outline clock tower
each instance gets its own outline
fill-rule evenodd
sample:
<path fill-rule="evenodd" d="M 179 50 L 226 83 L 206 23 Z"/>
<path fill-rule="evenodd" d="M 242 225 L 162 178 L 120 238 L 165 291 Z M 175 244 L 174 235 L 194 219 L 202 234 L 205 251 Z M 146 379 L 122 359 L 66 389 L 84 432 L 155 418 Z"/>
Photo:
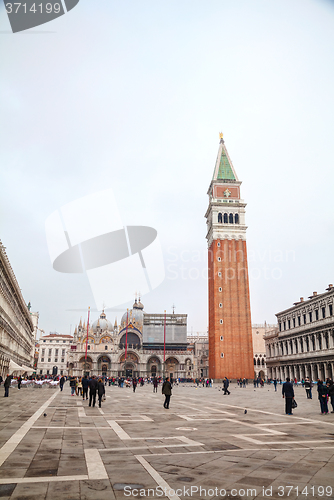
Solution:
<path fill-rule="evenodd" d="M 213 379 L 221 379 L 225 376 L 230 379 L 243 378 L 253 379 L 254 375 L 251 319 L 246 240 L 245 209 L 246 205 L 240 197 L 240 183 L 228 153 L 223 138 L 223 134 L 220 134 L 219 148 L 213 176 L 208 192 L 209 198 L 209 205 L 205 216 L 207 220 L 208 264 L 209 310 L 209 376 Z"/>

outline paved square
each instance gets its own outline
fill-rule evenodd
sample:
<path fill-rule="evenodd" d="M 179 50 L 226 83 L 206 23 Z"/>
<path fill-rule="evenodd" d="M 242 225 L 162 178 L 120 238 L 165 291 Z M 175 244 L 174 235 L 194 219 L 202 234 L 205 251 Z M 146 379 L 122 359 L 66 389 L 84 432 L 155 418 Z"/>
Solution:
<path fill-rule="evenodd" d="M 286 416 L 280 386 L 276 394 L 272 385 L 254 390 L 252 383 L 245 389 L 232 384 L 231 395 L 224 396 L 219 384 L 210 389 L 187 384 L 174 387 L 169 411 L 164 409 L 160 386 L 155 394 L 151 385 L 138 388 L 134 394 L 131 388 L 106 387 L 106 399 L 101 409 L 88 407 L 88 402 L 71 395 L 68 382 L 62 391 L 50 388 L 10 390 L 10 397 L 2 400 L 0 411 L 0 498 L 14 500 L 106 500 L 132 498 L 192 498 L 196 499 L 223 498 L 314 498 L 334 498 L 334 414 L 321 415 L 317 395 L 311 400 L 306 399 L 305 390 L 299 387 L 295 390 L 298 407 L 292 416 Z"/>

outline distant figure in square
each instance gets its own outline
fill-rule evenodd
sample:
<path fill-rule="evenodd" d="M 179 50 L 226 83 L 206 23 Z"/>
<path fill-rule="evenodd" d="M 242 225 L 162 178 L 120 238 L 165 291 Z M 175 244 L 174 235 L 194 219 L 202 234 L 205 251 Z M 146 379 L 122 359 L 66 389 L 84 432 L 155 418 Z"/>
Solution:
<path fill-rule="evenodd" d="M 166 377 L 162 387 L 162 394 L 166 395 L 165 396 L 164 407 L 165 409 L 169 409 L 170 398 L 172 394 L 172 387 L 168 377 Z"/>
<path fill-rule="evenodd" d="M 97 391 L 98 392 L 99 408 L 101 408 L 101 404 L 103 397 L 105 394 L 105 386 L 102 380 L 102 378 L 100 378 L 98 382 Z"/>
<path fill-rule="evenodd" d="M 292 401 L 294 397 L 294 392 L 293 385 L 290 381 L 290 378 L 288 377 L 283 385 L 282 390 L 282 397 L 285 398 L 285 413 L 288 415 L 292 415 Z"/>
<path fill-rule="evenodd" d="M 5 392 L 4 397 L 9 397 L 9 388 L 11 384 L 12 376 L 11 377 L 8 373 L 4 383 Z"/>
<path fill-rule="evenodd" d="M 229 395 L 230 395 L 230 391 L 228 390 L 229 384 L 229 379 L 228 381 L 227 377 L 224 377 L 223 383 L 224 391 L 224 395 L 228 394 Z"/>
<path fill-rule="evenodd" d="M 304 384 L 306 392 L 307 398 L 308 399 L 312 399 L 312 385 L 313 385 L 309 378 L 307 377 Z"/>
<path fill-rule="evenodd" d="M 98 381 L 97 381 L 95 376 L 93 376 L 91 380 L 89 382 L 90 395 L 89 402 L 89 406 L 91 406 L 95 407 L 96 399 L 96 394 L 98 386 Z"/>

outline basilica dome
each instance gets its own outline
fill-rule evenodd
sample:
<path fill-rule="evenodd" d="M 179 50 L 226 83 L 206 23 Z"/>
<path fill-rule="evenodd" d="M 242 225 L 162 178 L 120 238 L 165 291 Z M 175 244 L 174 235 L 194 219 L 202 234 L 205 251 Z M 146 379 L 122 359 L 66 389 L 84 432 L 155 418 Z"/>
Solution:
<path fill-rule="evenodd" d="M 93 321 L 92 328 L 95 334 L 97 331 L 99 327 L 101 332 L 107 330 L 112 332 L 114 329 L 112 323 L 108 320 L 107 319 L 105 314 L 103 310 L 102 312 L 99 319 L 94 322 Z"/>
<path fill-rule="evenodd" d="M 127 321 L 127 317 L 128 319 L 128 324 L 132 323 L 136 328 L 142 329 L 143 323 L 143 309 L 144 307 L 142 303 L 136 299 L 134 305 L 133 303 L 133 308 L 123 314 L 121 321 L 121 328 L 122 328 L 126 327 Z"/>

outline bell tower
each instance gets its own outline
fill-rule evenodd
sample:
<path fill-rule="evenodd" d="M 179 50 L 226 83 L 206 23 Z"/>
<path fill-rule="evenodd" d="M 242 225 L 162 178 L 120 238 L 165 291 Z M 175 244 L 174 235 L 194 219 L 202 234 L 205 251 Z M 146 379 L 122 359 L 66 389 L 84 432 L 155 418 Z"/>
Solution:
<path fill-rule="evenodd" d="M 209 316 L 209 376 L 214 379 L 221 379 L 225 376 L 230 379 L 243 378 L 253 379 L 254 375 L 251 319 L 246 240 L 245 209 L 246 205 L 240 197 L 240 183 L 228 153 L 223 138 L 223 134 L 220 134 L 219 148 L 213 176 L 208 192 L 209 198 L 209 205 L 205 216 L 207 221 L 208 260 Z"/>

